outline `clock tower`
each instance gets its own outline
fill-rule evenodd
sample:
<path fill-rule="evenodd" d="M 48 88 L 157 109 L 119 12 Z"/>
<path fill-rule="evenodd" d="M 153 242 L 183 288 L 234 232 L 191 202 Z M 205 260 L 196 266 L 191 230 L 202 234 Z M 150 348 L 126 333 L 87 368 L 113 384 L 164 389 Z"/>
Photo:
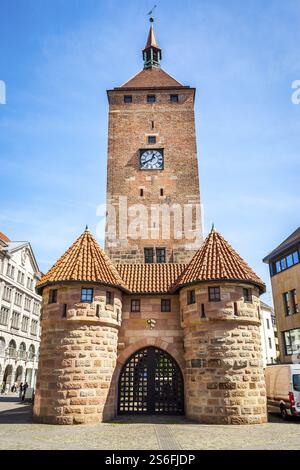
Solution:
<path fill-rule="evenodd" d="M 195 89 L 181 84 L 161 68 L 162 52 L 156 40 L 153 25 L 153 18 L 150 18 L 151 25 L 143 56 L 144 68 L 121 86 L 108 91 L 109 111 L 107 191 L 107 210 L 105 251 L 114 263 L 188 263 L 202 243 L 202 229 L 194 111 Z"/>

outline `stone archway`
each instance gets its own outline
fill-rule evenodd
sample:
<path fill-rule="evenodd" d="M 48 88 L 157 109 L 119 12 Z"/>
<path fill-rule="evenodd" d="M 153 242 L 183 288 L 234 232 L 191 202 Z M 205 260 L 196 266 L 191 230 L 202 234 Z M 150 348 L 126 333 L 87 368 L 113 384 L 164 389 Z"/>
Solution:
<path fill-rule="evenodd" d="M 15 375 L 15 383 L 16 381 L 19 386 L 22 381 L 23 373 L 23 367 L 19 365 L 16 370 Z"/>
<path fill-rule="evenodd" d="M 4 372 L 3 378 L 4 388 L 9 390 L 12 384 L 13 378 L 13 369 L 12 365 L 7 365 Z"/>
<path fill-rule="evenodd" d="M 118 413 L 145 414 L 184 414 L 184 383 L 182 373 L 175 359 L 167 352 L 155 346 L 148 346 L 138 350 L 132 354 L 122 368 L 118 384 Z"/>

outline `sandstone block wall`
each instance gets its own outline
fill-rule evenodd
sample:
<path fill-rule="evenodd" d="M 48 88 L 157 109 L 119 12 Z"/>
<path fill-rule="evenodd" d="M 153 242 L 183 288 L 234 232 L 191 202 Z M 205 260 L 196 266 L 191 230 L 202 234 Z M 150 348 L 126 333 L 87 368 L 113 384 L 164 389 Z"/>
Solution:
<path fill-rule="evenodd" d="M 48 304 L 49 287 L 44 289 L 43 296 L 42 331 L 39 366 L 34 407 L 34 420 L 40 422 L 58 424 L 76 424 L 96 422 L 112 418 L 114 414 L 114 404 L 109 395 L 110 388 L 113 386 L 112 379 L 116 364 L 118 335 L 118 329 L 121 323 L 121 313 L 122 305 L 120 292 L 116 289 L 109 289 L 99 286 L 94 286 L 94 303 L 80 303 L 81 287 L 92 287 L 84 284 L 69 286 L 51 286 L 58 289 L 58 302 L 54 304 Z M 105 305 L 106 290 L 114 291 L 114 305 Z M 67 307 L 67 317 L 62 316 L 65 303 Z"/>
<path fill-rule="evenodd" d="M 232 424 L 256 424 L 266 422 L 266 401 L 265 384 L 260 340 L 259 297 L 257 290 L 252 288 L 253 298 L 251 303 L 245 303 L 243 297 L 243 285 L 238 286 L 227 284 L 221 285 L 221 302 L 208 302 L 208 284 L 194 287 L 196 291 L 196 304 L 187 305 L 187 291 L 193 287 L 182 289 L 180 296 L 182 325 L 184 329 L 184 341 L 186 366 L 185 381 L 186 416 L 201 423 Z"/>
<path fill-rule="evenodd" d="M 126 295 L 123 299 L 123 316 L 122 325 L 119 332 L 118 354 L 122 362 L 139 349 L 148 345 L 155 345 L 168 352 L 176 359 L 179 364 L 183 367 L 183 332 L 180 322 L 179 295 L 152 295 L 142 296 Z M 161 312 L 161 298 L 166 299 L 171 299 L 171 312 Z M 131 312 L 131 299 L 136 299 L 139 298 L 141 302 L 140 312 Z M 155 324 L 151 327 L 147 320 L 154 320 Z"/>

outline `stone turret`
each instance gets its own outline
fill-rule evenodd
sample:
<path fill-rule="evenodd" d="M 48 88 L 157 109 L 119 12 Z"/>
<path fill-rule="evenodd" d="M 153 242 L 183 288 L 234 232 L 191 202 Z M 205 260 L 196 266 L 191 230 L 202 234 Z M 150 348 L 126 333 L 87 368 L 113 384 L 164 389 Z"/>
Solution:
<path fill-rule="evenodd" d="M 59 424 L 73 424 L 97 422 L 111 418 L 115 414 L 111 398 L 114 394 L 112 380 L 117 358 L 118 331 L 121 324 L 122 312 L 122 302 L 121 293 L 125 287 L 116 269 L 98 245 L 87 229 L 39 282 L 39 287 L 43 297 L 42 321 L 41 322 L 42 330 L 39 367 L 34 408 L 34 419 L 39 422 Z"/>
<path fill-rule="evenodd" d="M 186 416 L 201 423 L 230 424 L 251 424 L 267 422 L 265 386 L 260 337 L 259 294 L 264 291 L 264 284 L 216 230 L 212 230 L 199 251 L 198 251 L 177 283 L 177 288 L 180 288 L 181 321 L 184 329 L 184 342 L 186 367 L 185 376 L 185 388 Z"/>

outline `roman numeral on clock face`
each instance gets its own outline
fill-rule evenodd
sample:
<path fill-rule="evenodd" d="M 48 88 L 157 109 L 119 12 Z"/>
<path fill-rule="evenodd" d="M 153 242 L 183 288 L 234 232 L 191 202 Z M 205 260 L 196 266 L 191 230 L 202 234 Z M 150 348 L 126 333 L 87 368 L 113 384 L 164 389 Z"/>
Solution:
<path fill-rule="evenodd" d="M 147 170 L 163 169 L 164 163 L 163 154 L 163 150 L 150 149 L 148 150 L 141 150 L 140 153 L 140 169 Z"/>

